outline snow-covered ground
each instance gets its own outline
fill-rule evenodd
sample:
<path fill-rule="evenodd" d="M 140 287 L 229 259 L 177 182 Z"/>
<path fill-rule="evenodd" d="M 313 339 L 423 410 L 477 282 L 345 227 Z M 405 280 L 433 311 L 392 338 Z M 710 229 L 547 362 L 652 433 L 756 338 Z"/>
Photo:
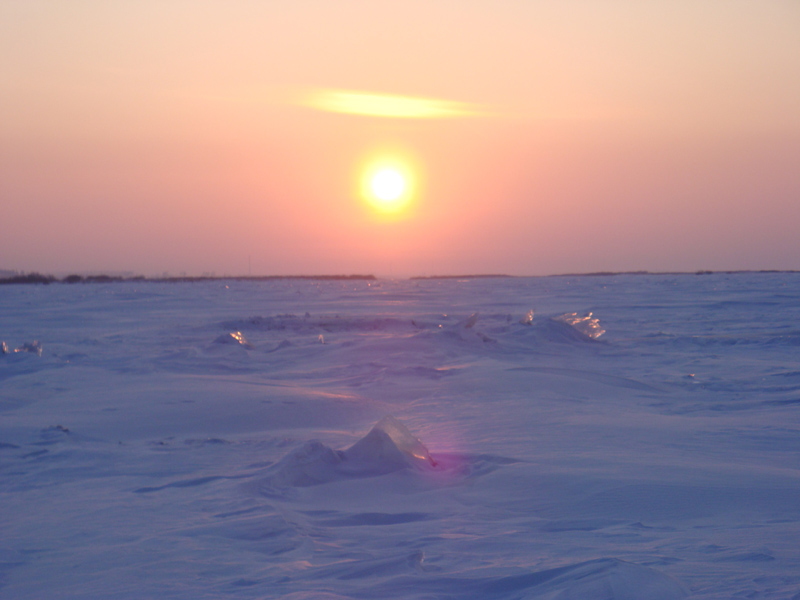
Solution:
<path fill-rule="evenodd" d="M 800 598 L 800 274 L 717 274 L 406 281 L 300 281 L 0 286 L 0 336 L 9 350 L 0 356 L 0 598 L 102 598 L 547 599 Z"/>

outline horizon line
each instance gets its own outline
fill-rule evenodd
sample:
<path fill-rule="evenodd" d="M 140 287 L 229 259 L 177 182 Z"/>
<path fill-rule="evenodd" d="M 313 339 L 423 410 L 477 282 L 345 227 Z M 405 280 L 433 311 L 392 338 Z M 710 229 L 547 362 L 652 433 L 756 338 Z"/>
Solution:
<path fill-rule="evenodd" d="M 800 273 L 798 269 L 735 269 L 730 270 L 662 271 L 637 270 L 633 271 L 606 271 L 559 273 L 540 275 L 514 275 L 502 273 L 489 273 L 418 275 L 403 277 L 387 277 L 370 274 L 300 274 L 278 275 L 198 275 L 162 276 L 95 274 L 87 275 L 71 274 L 60 278 L 53 275 L 30 271 L 0 270 L 1 272 L 14 274 L 6 277 L 0 277 L 0 285 L 18 284 L 83 283 L 110 283 L 129 282 L 168 283 L 218 281 L 232 280 L 237 281 L 267 281 L 284 279 L 295 280 L 363 280 L 367 281 L 390 280 L 422 280 L 514 278 L 581 277 L 607 277 L 623 275 L 644 276 L 692 275 L 739 274 L 761 274 Z"/>

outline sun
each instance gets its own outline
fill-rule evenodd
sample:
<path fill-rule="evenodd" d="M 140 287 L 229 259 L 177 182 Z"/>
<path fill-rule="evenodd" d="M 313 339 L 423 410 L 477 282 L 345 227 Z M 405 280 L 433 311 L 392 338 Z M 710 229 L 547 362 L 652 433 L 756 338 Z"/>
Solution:
<path fill-rule="evenodd" d="M 362 176 L 361 194 L 369 204 L 381 213 L 396 214 L 401 213 L 408 205 L 414 196 L 414 178 L 410 168 L 399 161 L 387 160 L 380 160 L 372 163 L 367 167 Z"/>
<path fill-rule="evenodd" d="M 401 197 L 406 187 L 406 180 L 400 172 L 392 168 L 383 168 L 371 176 L 370 187 L 373 195 L 382 202 L 394 202 Z"/>

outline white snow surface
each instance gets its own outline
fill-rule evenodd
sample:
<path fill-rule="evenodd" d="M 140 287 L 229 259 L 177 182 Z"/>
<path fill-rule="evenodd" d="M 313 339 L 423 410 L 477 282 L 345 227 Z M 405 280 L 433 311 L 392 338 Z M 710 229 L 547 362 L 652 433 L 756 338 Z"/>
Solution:
<path fill-rule="evenodd" d="M 0 339 L 10 351 L 0 355 L 0 599 L 142 598 L 441 599 L 653 600 L 759 598 L 800 599 L 800 274 L 785 273 L 354 281 L 295 280 L 0 286 Z"/>

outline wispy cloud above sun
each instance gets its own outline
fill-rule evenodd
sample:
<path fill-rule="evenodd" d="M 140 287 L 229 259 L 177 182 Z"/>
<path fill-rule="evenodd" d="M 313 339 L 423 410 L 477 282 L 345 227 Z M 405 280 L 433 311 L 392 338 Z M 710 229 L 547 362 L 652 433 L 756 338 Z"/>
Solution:
<path fill-rule="evenodd" d="M 489 113 L 481 106 L 474 104 L 438 99 L 331 89 L 317 89 L 302 94 L 299 100 L 300 105 L 321 111 L 375 117 L 411 119 L 437 119 L 485 116 Z"/>

